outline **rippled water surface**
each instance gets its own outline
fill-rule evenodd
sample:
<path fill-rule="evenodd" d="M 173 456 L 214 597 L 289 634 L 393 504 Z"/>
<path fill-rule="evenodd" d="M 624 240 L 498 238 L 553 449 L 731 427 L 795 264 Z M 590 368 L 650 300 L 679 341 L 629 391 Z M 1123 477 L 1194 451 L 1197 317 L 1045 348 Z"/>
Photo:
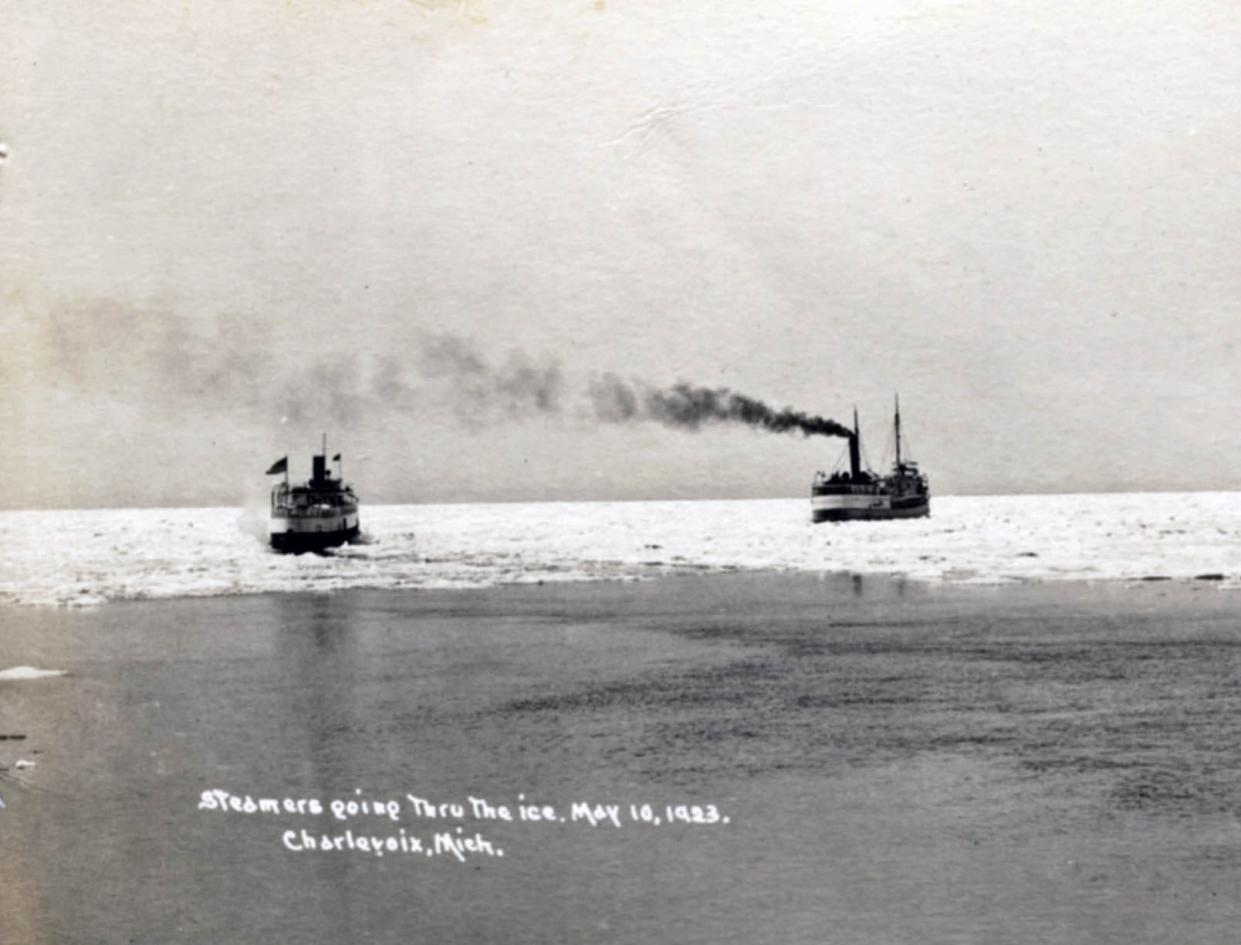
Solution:
<path fill-rule="evenodd" d="M 29 733 L 20 746 L 0 742 L 0 764 L 24 754 L 39 765 L 0 782 L 0 901 L 10 942 L 724 942 L 1233 943 L 1241 923 L 1241 598 L 1206 584 L 947 586 L 859 577 L 736 575 L 667 578 L 647 583 L 421 592 L 370 591 L 123 603 L 89 611 L 7 610 L 4 663 L 66 670 L 69 675 L 0 683 L 0 729 Z M 293 854 L 280 846 L 289 817 L 266 821 L 197 811 L 199 792 L 207 789 L 325 797 L 364 793 L 502 799 L 717 804 L 732 823 L 688 829 L 499 825 L 489 832 L 507 853 L 503 860 L 377 859 L 355 854 Z"/>

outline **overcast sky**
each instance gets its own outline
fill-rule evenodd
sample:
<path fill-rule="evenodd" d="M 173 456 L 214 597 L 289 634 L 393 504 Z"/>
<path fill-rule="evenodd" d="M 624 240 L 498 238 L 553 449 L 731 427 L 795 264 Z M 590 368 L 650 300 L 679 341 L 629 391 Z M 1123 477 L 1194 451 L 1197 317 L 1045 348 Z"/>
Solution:
<path fill-rule="evenodd" d="M 939 493 L 1238 488 L 1241 481 L 1241 252 L 1241 9 L 1232 3 L 879 2 L 671 3 L 453 0 L 223 0 L 209 4 L 0 0 L 0 419 L 5 507 L 229 504 L 265 487 L 264 468 L 287 451 L 301 476 L 324 430 L 366 502 L 806 495 L 814 469 L 834 464 L 844 442 L 707 425 L 697 432 L 598 421 L 583 393 L 604 372 L 657 385 L 686 380 L 845 420 L 857 404 L 872 465 L 882 461 L 893 392 L 900 391 L 911 446 Z"/>

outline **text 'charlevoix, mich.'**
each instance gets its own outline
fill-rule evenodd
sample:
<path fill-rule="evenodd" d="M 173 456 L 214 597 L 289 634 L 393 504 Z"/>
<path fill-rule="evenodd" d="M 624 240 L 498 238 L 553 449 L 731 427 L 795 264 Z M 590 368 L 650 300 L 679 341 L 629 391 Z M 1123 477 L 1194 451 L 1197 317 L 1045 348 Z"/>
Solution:
<path fill-rule="evenodd" d="M 489 833 L 498 827 L 510 838 L 509 825 L 521 828 L 598 828 L 615 831 L 628 827 L 662 828 L 723 826 L 732 821 L 712 803 L 611 803 L 577 800 L 562 804 L 529 801 L 520 793 L 516 802 L 504 803 L 468 795 L 462 800 L 438 801 L 408 793 L 400 797 L 368 797 L 358 788 L 352 796 L 334 798 L 253 796 L 216 789 L 202 790 L 197 807 L 199 811 L 248 816 L 263 820 L 269 817 L 321 818 L 332 826 L 326 829 L 324 823 L 283 830 L 279 841 L 290 852 L 354 852 L 377 857 L 419 855 L 429 858 L 448 857 L 460 864 L 477 857 L 504 858 L 505 851 Z M 393 825 L 410 823 L 410 829 L 400 825 L 393 833 Z"/>

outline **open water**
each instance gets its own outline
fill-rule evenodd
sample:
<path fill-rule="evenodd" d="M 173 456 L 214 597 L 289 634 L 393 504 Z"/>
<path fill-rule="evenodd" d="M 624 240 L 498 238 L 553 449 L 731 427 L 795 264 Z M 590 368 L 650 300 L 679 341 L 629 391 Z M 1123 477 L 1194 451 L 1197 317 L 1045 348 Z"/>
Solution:
<path fill-rule="evenodd" d="M 0 680 L 0 730 L 25 732 L 26 741 L 0 744 L 0 927 L 6 944 L 255 942 L 336 945 L 343 942 L 680 943 L 1103 945 L 1232 944 L 1241 923 L 1241 597 L 1206 582 L 1040 582 L 978 587 L 874 577 L 740 574 L 462 591 L 350 591 L 121 602 L 93 609 L 7 608 L 3 661 L 67 674 Z M 309 826 L 315 834 L 482 832 L 504 857 L 289 850 L 281 838 Z M 408 808 L 409 793 L 436 803 L 479 797 L 514 807 L 523 800 L 569 815 L 575 802 L 616 804 L 625 823 L 480 823 L 469 816 L 430 820 Z M 201 810 L 203 790 L 264 798 L 397 799 L 400 820 Z M 627 811 L 648 802 L 657 816 L 671 805 L 714 806 L 729 823 L 636 825 Z"/>

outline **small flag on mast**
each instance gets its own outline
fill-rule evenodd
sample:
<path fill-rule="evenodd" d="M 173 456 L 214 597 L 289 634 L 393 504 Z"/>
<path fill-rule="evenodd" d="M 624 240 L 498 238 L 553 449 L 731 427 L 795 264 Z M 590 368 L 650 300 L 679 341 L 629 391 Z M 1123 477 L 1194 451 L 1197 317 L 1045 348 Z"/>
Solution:
<path fill-rule="evenodd" d="M 266 475 L 274 475 L 284 473 L 287 471 L 287 456 L 275 462 L 267 471 Z"/>
<path fill-rule="evenodd" d="M 338 453 L 333 456 L 333 461 L 340 461 L 341 459 L 341 455 L 342 454 Z"/>

